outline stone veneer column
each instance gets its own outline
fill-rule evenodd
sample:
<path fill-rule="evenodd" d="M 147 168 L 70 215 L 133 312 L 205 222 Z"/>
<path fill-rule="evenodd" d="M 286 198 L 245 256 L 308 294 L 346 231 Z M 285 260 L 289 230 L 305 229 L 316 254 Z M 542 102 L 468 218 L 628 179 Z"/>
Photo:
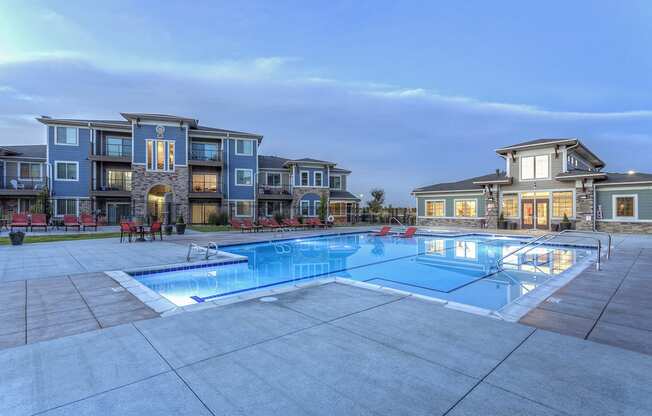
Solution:
<path fill-rule="evenodd" d="M 176 166 L 174 172 L 156 172 L 146 171 L 145 166 L 139 165 L 134 165 L 132 169 L 132 198 L 134 209 L 134 215 L 139 216 L 145 216 L 147 211 L 146 200 L 147 194 L 152 187 L 156 185 L 167 185 L 171 187 L 173 195 L 173 202 L 177 207 L 177 215 L 182 215 L 185 221 L 189 222 L 189 172 L 187 167 L 182 167 Z"/>
<path fill-rule="evenodd" d="M 499 213 L 499 206 L 500 202 L 499 197 L 499 193 L 497 187 L 492 187 L 492 191 L 491 198 L 489 192 L 484 193 L 485 203 L 485 210 L 486 224 L 487 228 L 492 228 L 497 229 L 497 225 Z M 489 199 L 492 198 L 492 200 Z"/>
<path fill-rule="evenodd" d="M 578 230 L 593 230 L 593 223 L 594 215 L 593 211 L 594 207 L 594 190 L 592 182 L 587 181 L 583 190 L 581 181 L 577 181 L 576 194 L 576 216 L 575 228 Z"/>
<path fill-rule="evenodd" d="M 298 211 L 299 213 L 300 203 L 303 196 L 307 194 L 312 193 L 317 194 L 321 198 L 322 194 L 326 196 L 327 205 L 329 202 L 329 197 L 330 193 L 329 188 L 309 187 L 293 187 L 292 195 L 293 197 L 291 205 L 291 213 L 293 218 Z"/>

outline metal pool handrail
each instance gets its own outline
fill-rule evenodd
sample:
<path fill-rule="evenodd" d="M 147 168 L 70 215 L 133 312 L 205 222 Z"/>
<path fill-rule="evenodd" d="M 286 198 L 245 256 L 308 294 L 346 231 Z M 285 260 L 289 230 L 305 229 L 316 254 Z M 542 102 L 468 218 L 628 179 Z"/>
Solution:
<path fill-rule="evenodd" d="M 607 232 L 595 231 L 572 230 L 567 229 L 568 230 L 562 230 L 559 234 L 571 233 L 590 234 L 602 234 L 607 235 L 608 239 L 608 246 L 607 257 L 605 258 L 609 259 L 610 257 L 612 242 L 612 238 L 611 234 Z"/>
<path fill-rule="evenodd" d="M 515 254 L 529 246 L 537 242 L 542 239 L 550 236 L 554 234 L 550 233 L 547 233 L 541 236 L 540 236 L 535 239 L 528 242 L 512 252 L 505 255 L 496 261 L 496 267 L 498 270 L 502 270 L 502 262 L 507 258 Z"/>
<path fill-rule="evenodd" d="M 400 222 L 396 217 L 391 217 L 389 221 L 390 226 L 393 220 L 394 221 L 400 225 L 401 227 L 405 228 L 405 225 Z"/>

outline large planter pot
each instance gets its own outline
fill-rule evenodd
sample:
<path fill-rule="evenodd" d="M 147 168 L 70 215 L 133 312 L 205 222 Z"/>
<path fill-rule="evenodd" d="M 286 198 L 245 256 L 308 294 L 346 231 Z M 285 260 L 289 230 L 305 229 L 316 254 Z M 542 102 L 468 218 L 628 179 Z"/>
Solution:
<path fill-rule="evenodd" d="M 569 230 L 571 229 L 571 224 L 570 222 L 564 223 L 566 222 L 561 222 L 559 225 L 559 229 L 560 231 Z"/>
<path fill-rule="evenodd" d="M 165 225 L 164 227 L 164 231 L 166 235 L 172 235 L 174 228 L 174 226 L 172 225 Z"/>
<path fill-rule="evenodd" d="M 507 229 L 507 222 L 503 220 L 501 222 L 500 219 L 497 223 L 497 228 L 500 229 Z"/>
<path fill-rule="evenodd" d="M 24 232 L 19 231 L 17 232 L 10 232 L 9 235 L 10 240 L 12 245 L 21 245 L 23 244 L 24 236 L 25 236 Z"/>
<path fill-rule="evenodd" d="M 176 230 L 177 234 L 181 235 L 185 233 L 186 228 L 186 224 L 184 223 L 177 223 L 176 226 Z"/>

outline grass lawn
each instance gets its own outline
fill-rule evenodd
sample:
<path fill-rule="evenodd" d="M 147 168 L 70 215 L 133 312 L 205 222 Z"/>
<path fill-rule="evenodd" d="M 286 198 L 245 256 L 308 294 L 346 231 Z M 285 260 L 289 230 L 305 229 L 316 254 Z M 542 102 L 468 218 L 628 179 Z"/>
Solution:
<path fill-rule="evenodd" d="M 226 225 L 188 225 L 188 228 L 194 231 L 203 232 L 212 232 L 231 231 L 232 229 L 230 226 Z"/>
<path fill-rule="evenodd" d="M 96 233 L 74 234 L 41 235 L 43 236 L 25 236 L 24 244 L 35 243 L 66 241 L 96 239 L 119 237 L 121 232 L 98 232 Z M 0 245 L 11 245 L 9 237 L 2 237 L 0 240 Z"/>

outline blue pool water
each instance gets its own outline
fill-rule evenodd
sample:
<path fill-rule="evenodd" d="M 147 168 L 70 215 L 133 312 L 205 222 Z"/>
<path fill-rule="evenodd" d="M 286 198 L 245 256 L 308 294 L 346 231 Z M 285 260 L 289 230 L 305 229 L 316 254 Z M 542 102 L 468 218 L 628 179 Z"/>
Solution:
<path fill-rule="evenodd" d="M 224 247 L 223 251 L 248 257 L 248 262 L 142 275 L 136 277 L 139 281 L 178 305 L 186 305 L 258 288 L 294 283 L 313 278 L 331 276 L 343 277 L 494 310 L 498 310 L 543 282 L 572 268 L 595 253 L 592 249 L 555 246 L 539 246 L 518 256 L 510 256 L 503 263 L 504 271 L 496 272 L 495 261 L 517 249 L 523 243 L 517 240 L 491 236 L 447 237 L 421 236 L 410 239 L 400 239 L 393 237 L 375 237 L 368 234 L 349 234 L 345 235 L 300 239 L 271 243 L 262 243 Z"/>

